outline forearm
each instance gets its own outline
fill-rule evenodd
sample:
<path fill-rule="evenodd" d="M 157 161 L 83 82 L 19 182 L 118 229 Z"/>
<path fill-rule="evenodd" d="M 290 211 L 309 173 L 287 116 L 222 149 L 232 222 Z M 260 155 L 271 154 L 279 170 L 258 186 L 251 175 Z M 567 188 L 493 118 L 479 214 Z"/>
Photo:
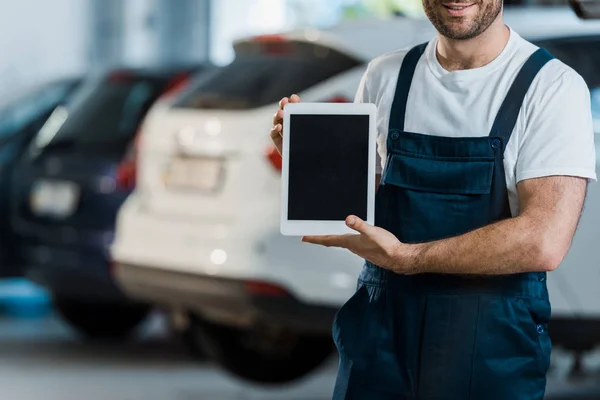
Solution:
<path fill-rule="evenodd" d="M 399 261 L 413 266 L 415 273 L 481 274 L 486 275 L 495 275 L 525 272 L 547 271 L 556 268 L 564 255 L 559 248 L 552 248 L 552 230 L 548 228 L 548 223 L 536 223 L 527 217 L 517 217 L 498 222 L 456 237 L 441 240 L 427 243 L 414 245 L 409 257 Z"/>
<path fill-rule="evenodd" d="M 518 186 L 521 211 L 519 216 L 498 222 L 459 236 L 428 243 L 412 245 L 408 250 L 409 255 L 396 257 L 397 263 L 404 263 L 416 273 L 482 274 L 491 275 L 531 272 L 550 271 L 558 267 L 567 253 L 572 241 L 582 209 L 587 186 L 587 179 L 563 176 L 553 176 L 522 181 Z"/>

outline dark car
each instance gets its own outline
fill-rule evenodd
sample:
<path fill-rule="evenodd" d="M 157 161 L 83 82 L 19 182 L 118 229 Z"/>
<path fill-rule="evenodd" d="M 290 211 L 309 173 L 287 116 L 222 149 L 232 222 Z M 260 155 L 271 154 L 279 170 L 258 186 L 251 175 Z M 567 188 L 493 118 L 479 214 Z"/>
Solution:
<path fill-rule="evenodd" d="M 0 106 L 0 277 L 13 277 L 21 274 L 14 256 L 14 249 L 13 236 L 10 229 L 8 209 L 10 190 L 10 173 L 14 168 L 20 156 L 27 147 L 32 138 L 49 117 L 54 109 L 68 100 L 81 82 L 81 78 L 72 77 L 54 80 L 38 85 L 16 97 L 4 100 Z"/>
<path fill-rule="evenodd" d="M 114 236 L 116 213 L 135 185 L 135 140 L 138 127 L 152 104 L 159 98 L 181 86 L 191 74 L 197 72 L 199 67 L 172 70 L 118 70 L 91 79 L 83 84 L 71 101 L 63 107 L 58 107 L 37 134 L 12 174 L 11 225 L 17 238 L 17 250 L 27 278 L 45 287 L 52 293 L 55 306 L 64 319 L 88 338 L 123 338 L 129 335 L 148 313 L 148 306 L 129 301 L 110 277 L 111 262 L 109 248 Z"/>

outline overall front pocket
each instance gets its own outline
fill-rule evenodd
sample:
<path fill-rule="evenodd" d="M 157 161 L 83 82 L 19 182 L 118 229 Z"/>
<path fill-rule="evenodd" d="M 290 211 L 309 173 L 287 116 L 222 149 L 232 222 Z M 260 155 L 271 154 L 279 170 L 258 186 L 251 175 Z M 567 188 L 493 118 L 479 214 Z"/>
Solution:
<path fill-rule="evenodd" d="M 484 398 L 491 400 L 542 400 L 546 382 L 545 378 L 550 360 L 549 338 L 546 329 L 549 304 L 547 300 L 522 297 L 481 296 L 473 365 L 471 398 L 475 399 Z"/>
<path fill-rule="evenodd" d="M 437 157 L 399 152 L 390 155 L 390 159 L 383 179 L 384 183 L 415 190 L 441 194 L 477 195 L 490 194 L 495 161 L 493 157 Z"/>
<path fill-rule="evenodd" d="M 404 241 L 408 243 L 431 241 L 459 235 L 491 223 L 491 195 L 495 164 L 494 157 L 436 157 L 398 152 L 390 154 L 383 178 L 382 201 L 386 204 L 380 204 L 390 213 L 382 225 Z"/>

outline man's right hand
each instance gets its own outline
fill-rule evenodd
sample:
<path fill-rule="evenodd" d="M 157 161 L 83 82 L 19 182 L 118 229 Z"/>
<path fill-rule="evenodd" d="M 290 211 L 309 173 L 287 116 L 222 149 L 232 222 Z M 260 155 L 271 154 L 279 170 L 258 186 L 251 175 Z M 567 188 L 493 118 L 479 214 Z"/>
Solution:
<path fill-rule="evenodd" d="M 286 104 L 291 103 L 299 103 L 300 101 L 299 96 L 294 94 L 290 98 L 284 97 L 279 103 L 279 107 L 278 111 L 274 114 L 273 119 L 273 126 L 270 132 L 270 136 L 280 155 L 282 154 L 283 125 L 283 118 L 284 112 L 283 110 Z"/>

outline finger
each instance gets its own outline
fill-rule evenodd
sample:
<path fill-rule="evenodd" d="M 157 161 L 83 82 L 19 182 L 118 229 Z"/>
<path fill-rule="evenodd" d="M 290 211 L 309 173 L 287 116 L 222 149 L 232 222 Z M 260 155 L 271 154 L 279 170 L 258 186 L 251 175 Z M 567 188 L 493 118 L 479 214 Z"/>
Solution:
<path fill-rule="evenodd" d="M 346 219 L 347 226 L 356 231 L 362 234 L 368 235 L 374 232 L 374 227 L 368 224 L 360 218 L 355 216 L 348 216 Z"/>
<path fill-rule="evenodd" d="M 302 242 L 308 243 L 325 246 L 328 247 L 334 246 L 335 247 L 339 247 L 339 240 L 337 240 L 331 237 L 325 236 L 306 236 L 302 238 Z"/>
<path fill-rule="evenodd" d="M 293 94 L 290 98 L 290 102 L 294 103 L 298 103 L 300 102 L 300 98 L 297 94 Z"/>
<path fill-rule="evenodd" d="M 324 236 L 304 236 L 302 239 L 303 242 L 315 244 L 324 246 L 329 247 L 342 247 L 347 248 L 348 244 L 349 246 L 348 239 L 348 235 L 328 235 Z"/>
<path fill-rule="evenodd" d="M 270 132 L 270 137 L 273 139 L 280 137 L 282 137 L 282 125 L 280 124 L 278 124 L 272 128 Z"/>
<path fill-rule="evenodd" d="M 273 119 L 273 124 L 274 126 L 283 122 L 284 111 L 283 110 L 279 110 L 274 114 Z"/>
<path fill-rule="evenodd" d="M 289 101 L 290 100 L 286 97 L 284 97 L 279 103 L 279 107 L 282 111 L 284 107 Z"/>

